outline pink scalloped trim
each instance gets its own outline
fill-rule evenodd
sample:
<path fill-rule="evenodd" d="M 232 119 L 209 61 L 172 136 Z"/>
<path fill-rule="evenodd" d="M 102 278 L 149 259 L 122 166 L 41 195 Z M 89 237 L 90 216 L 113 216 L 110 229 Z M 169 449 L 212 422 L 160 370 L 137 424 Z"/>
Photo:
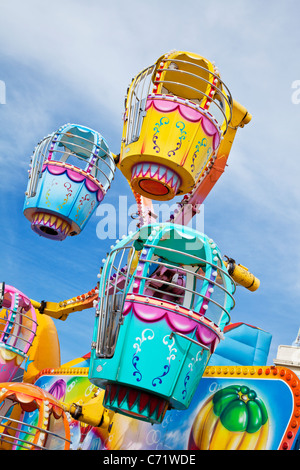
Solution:
<path fill-rule="evenodd" d="M 103 200 L 104 196 L 103 192 L 95 182 L 90 179 L 87 175 L 79 173 L 79 172 L 73 169 L 67 168 L 63 166 L 60 166 L 47 163 L 47 164 L 43 165 L 42 171 L 44 172 L 47 169 L 51 174 L 56 175 L 60 175 L 66 173 L 69 179 L 74 182 L 84 182 L 87 188 L 91 192 L 97 192 L 97 199 L 99 203 Z"/>
<path fill-rule="evenodd" d="M 132 301 L 126 301 L 124 306 L 123 315 L 126 316 L 131 310 L 137 318 L 144 322 L 157 322 L 162 320 L 166 320 L 172 331 L 187 334 L 196 329 L 196 338 L 202 344 L 211 348 L 212 353 L 215 349 L 220 340 L 216 332 L 209 328 L 203 323 L 199 323 L 192 319 L 165 308 L 158 308 L 154 305 Z"/>
<path fill-rule="evenodd" d="M 154 99 L 148 99 L 146 106 L 146 111 L 153 106 L 157 110 L 161 112 L 168 113 L 173 111 L 178 110 L 181 116 L 185 119 L 190 122 L 196 123 L 201 121 L 201 124 L 204 131 L 208 136 L 213 137 L 213 143 L 214 151 L 219 146 L 220 142 L 220 135 L 219 130 L 215 124 L 205 115 L 199 111 L 188 106 L 183 103 L 177 102 L 172 100 L 156 98 Z"/>

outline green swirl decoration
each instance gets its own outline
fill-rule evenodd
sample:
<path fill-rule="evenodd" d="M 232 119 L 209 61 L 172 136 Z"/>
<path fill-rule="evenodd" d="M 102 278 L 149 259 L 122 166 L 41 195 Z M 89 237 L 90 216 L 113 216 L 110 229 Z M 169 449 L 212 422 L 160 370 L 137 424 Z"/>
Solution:
<path fill-rule="evenodd" d="M 152 136 L 152 141 L 154 144 L 153 149 L 158 153 L 160 152 L 160 148 L 157 144 L 158 135 L 160 131 L 160 127 L 163 125 L 165 125 L 169 124 L 169 120 L 167 117 L 163 116 L 160 120 L 159 123 L 156 123 L 154 128 L 153 130 L 155 131 L 153 137 Z"/>
<path fill-rule="evenodd" d="M 180 131 L 180 135 L 175 149 L 169 151 L 167 155 L 170 157 L 175 155 L 175 152 L 181 148 L 182 142 L 184 139 L 185 141 L 185 135 L 186 137 L 187 133 L 188 132 L 184 131 L 185 127 L 185 125 L 182 121 L 178 121 L 176 124 L 176 126 L 179 130 Z"/>
<path fill-rule="evenodd" d="M 207 139 L 205 138 L 201 139 L 203 140 L 197 142 L 195 153 L 194 151 L 191 167 L 191 171 L 194 172 L 195 170 L 195 165 L 194 163 L 197 157 L 201 147 L 206 147 L 207 145 Z"/>

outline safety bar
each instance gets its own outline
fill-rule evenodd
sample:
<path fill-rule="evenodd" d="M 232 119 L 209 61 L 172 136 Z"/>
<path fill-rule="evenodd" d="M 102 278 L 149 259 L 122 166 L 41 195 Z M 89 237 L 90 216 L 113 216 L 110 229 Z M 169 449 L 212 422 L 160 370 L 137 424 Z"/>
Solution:
<path fill-rule="evenodd" d="M 210 348 L 197 341 L 192 338 L 188 337 L 188 336 L 178 332 L 172 331 L 169 338 L 172 339 L 173 335 L 177 335 L 197 345 L 202 348 L 202 353 L 200 354 L 203 354 L 203 350 L 210 351 Z"/>
<path fill-rule="evenodd" d="M 35 434 L 29 431 L 20 428 L 20 425 L 28 428 L 29 429 L 35 429 L 41 432 L 41 433 L 55 437 L 65 442 L 72 443 L 70 440 L 46 429 L 43 429 L 37 426 L 5 416 L 6 415 L 0 415 L 0 425 L 6 428 L 11 429 L 20 433 L 23 433 L 31 436 L 35 436 Z M 14 441 L 19 441 L 27 444 L 41 449 L 46 449 L 43 447 L 33 443 L 17 437 L 4 434 L 0 434 L 0 443 L 3 439 L 2 440 L 2 436 L 8 437 Z M 18 427 L 14 427 L 6 424 L 2 422 L 2 418 L 9 422 L 16 423 Z M 19 446 L 18 442 L 4 441 L 14 445 Z"/>
<path fill-rule="evenodd" d="M 55 143 L 70 144 L 75 148 L 86 150 L 86 148 L 79 144 L 66 141 L 62 139 L 58 141 L 53 140 L 55 135 L 63 135 L 63 132 L 57 132 L 46 137 L 37 145 L 32 160 L 32 169 L 29 176 L 30 182 L 26 193 L 27 197 L 34 197 L 36 193 L 37 182 L 42 170 L 42 166 L 46 161 L 50 152 L 56 153 L 65 154 L 65 151 L 58 149 L 50 149 L 51 145 Z M 94 146 L 104 152 L 106 157 L 112 162 L 112 168 L 104 158 L 90 151 L 92 158 L 86 159 L 78 155 L 71 151 L 68 152 L 68 156 L 72 156 L 86 163 L 89 168 L 89 175 L 94 168 L 101 173 L 106 179 L 110 187 L 111 181 L 103 170 L 95 163 L 89 160 L 99 160 L 107 166 L 113 178 L 114 174 L 115 163 L 113 158 L 110 154 L 108 150 L 103 148 L 98 144 L 83 137 L 80 137 L 80 139 L 92 144 Z"/>
<path fill-rule="evenodd" d="M 125 140 L 126 145 L 132 141 L 137 140 L 137 135 L 146 107 L 147 98 L 150 93 L 150 88 L 155 84 L 175 84 L 192 90 L 207 98 L 210 102 L 218 108 L 222 114 L 226 124 L 225 133 L 232 118 L 232 104 L 233 102 L 231 94 L 228 88 L 221 78 L 217 74 L 202 66 L 193 62 L 186 61 L 179 59 L 167 58 L 161 58 L 161 62 L 166 62 L 191 65 L 212 76 L 221 85 L 219 86 L 200 76 L 189 71 L 180 69 L 162 68 L 158 69 L 156 63 L 145 69 L 135 77 L 131 86 L 131 90 L 128 103 L 128 94 L 125 105 L 128 110 L 128 123 L 126 131 Z M 211 96 L 195 87 L 181 82 L 163 80 L 159 80 L 153 76 L 153 72 L 181 73 L 192 77 L 196 77 L 200 81 L 208 84 L 211 88 L 215 90 L 215 96 Z M 229 117 L 227 118 L 226 114 L 222 108 L 217 102 L 218 95 L 226 101 L 229 111 Z M 148 86 L 145 87 L 146 78 L 149 80 Z M 171 91 L 170 95 L 176 96 Z M 222 88 L 226 90 L 225 94 Z M 193 104 L 193 101 L 188 100 Z"/>

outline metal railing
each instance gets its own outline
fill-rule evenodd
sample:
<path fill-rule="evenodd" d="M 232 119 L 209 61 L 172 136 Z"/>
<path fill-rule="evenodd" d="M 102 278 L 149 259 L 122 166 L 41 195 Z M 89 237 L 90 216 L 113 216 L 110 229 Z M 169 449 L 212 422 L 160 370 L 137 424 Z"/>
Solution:
<path fill-rule="evenodd" d="M 131 91 L 126 101 L 126 106 L 128 110 L 128 115 L 127 117 L 128 121 L 126 131 L 125 141 L 126 145 L 129 143 L 138 139 L 145 111 L 147 98 L 153 86 L 152 78 L 152 74 L 155 68 L 155 64 L 145 69 L 139 74 L 135 78 L 131 87 Z"/>
<path fill-rule="evenodd" d="M 32 158 L 32 168 L 29 174 L 29 181 L 26 193 L 27 197 L 33 197 L 36 195 L 36 191 L 38 180 L 42 175 L 42 166 L 48 161 L 60 161 L 67 164 L 67 159 L 70 157 L 74 157 L 85 164 L 82 169 L 97 179 L 102 175 L 106 181 L 105 185 L 107 185 L 106 189 L 108 189 L 114 176 L 115 166 L 114 160 L 108 149 L 104 148 L 100 145 L 90 140 L 83 137 L 73 136 L 82 141 L 82 145 L 70 141 L 63 138 L 54 140 L 55 137 L 66 134 L 64 132 L 56 132 L 46 137 L 37 145 Z M 70 145 L 78 151 L 85 150 L 90 156 L 86 158 L 72 151 L 67 149 L 67 145 Z M 93 152 L 89 150 L 84 146 L 84 142 L 91 144 L 94 148 Z M 51 159 L 51 154 L 61 154 L 60 159 Z M 107 173 L 101 169 L 99 165 L 100 163 L 107 167 Z M 57 144 L 66 145 L 65 149 L 59 149 Z M 100 152 L 104 153 L 104 156 L 98 155 Z"/>
<path fill-rule="evenodd" d="M 41 428 L 29 423 L 11 418 L 4 415 L 0 415 L 0 426 L 10 430 L 16 435 L 7 434 L 3 432 L 0 435 L 0 443 L 2 442 L 10 444 L 12 447 L 25 449 L 26 450 L 50 450 L 44 446 L 30 441 L 18 436 L 23 435 L 23 437 L 29 436 L 27 437 L 34 439 L 37 431 L 46 436 L 45 437 L 45 443 L 47 436 L 54 437 L 64 443 L 68 442 L 71 445 L 71 441 L 60 435 L 52 432 L 46 429 Z M 56 450 L 56 448 L 52 448 L 51 450 Z M 36 430 L 36 433 L 31 431 Z"/>
<path fill-rule="evenodd" d="M 210 101 L 209 112 L 216 120 L 221 128 L 225 122 L 224 134 L 232 118 L 232 105 L 233 101 L 229 89 L 217 74 L 198 64 L 178 59 L 161 58 L 161 62 L 168 62 L 181 65 L 191 65 L 199 70 L 200 74 L 204 72 L 212 77 L 212 82 L 201 76 L 183 69 L 177 68 L 165 68 L 157 69 L 155 64 L 145 69 L 136 76 L 130 88 L 130 91 L 126 101 L 126 108 L 128 109 L 127 124 L 125 139 L 125 145 L 137 140 L 139 136 L 143 119 L 146 114 L 147 99 L 155 85 L 163 85 L 167 93 L 166 97 L 179 96 L 169 91 L 167 85 L 174 85 L 182 87 L 185 91 L 188 90 L 199 95 L 200 103 L 204 98 Z M 179 82 L 170 80 L 158 79 L 154 76 L 158 71 L 162 73 L 175 74 L 182 74 L 188 83 L 189 78 L 197 78 L 200 84 L 205 84 L 206 88 L 209 86 L 214 90 L 214 97 L 201 90 L 190 85 L 183 80 Z M 199 105 L 193 102 L 192 99 L 187 99 L 188 105 L 198 110 Z M 218 110 L 223 118 L 222 122 L 215 116 L 213 109 Z M 215 79 L 217 84 L 212 83 Z M 224 109 L 221 103 L 225 104 Z M 226 109 L 229 112 L 227 117 Z M 187 100 L 182 98 L 184 102 Z"/>
<path fill-rule="evenodd" d="M 207 346 L 203 344 L 198 341 L 197 341 L 190 337 L 181 333 L 173 331 L 170 336 L 170 338 L 171 340 L 173 336 L 176 335 L 183 338 L 192 343 L 195 344 L 201 348 L 202 348 L 202 352 L 201 355 L 202 355 L 204 350 L 206 351 L 210 351 L 210 348 Z"/>
<path fill-rule="evenodd" d="M 37 322 L 34 318 L 29 316 L 24 313 L 5 308 L 7 314 L 7 318 L 0 317 L 0 348 L 3 346 L 10 347 L 15 350 L 19 350 L 21 354 L 25 354 L 28 350 L 31 345 L 36 334 Z M 14 319 L 10 318 L 9 319 L 9 315 L 14 315 L 15 315 Z M 31 321 L 31 327 L 28 325 Z M 25 321 L 28 324 L 24 324 Z M 26 337 L 28 334 L 28 338 Z"/>
<path fill-rule="evenodd" d="M 202 71 L 213 77 L 219 84 L 219 86 L 216 85 L 203 77 L 188 71 L 177 68 L 172 68 L 162 69 L 163 73 L 165 71 L 169 73 L 171 72 L 182 73 L 185 75 L 197 78 L 202 82 L 208 85 L 227 103 L 229 112 L 229 120 L 223 110 L 218 106 L 223 115 L 227 125 L 231 121 L 232 115 L 232 106 L 233 100 L 230 91 L 220 76 L 212 72 L 205 67 L 199 65 L 193 62 L 190 62 L 179 59 L 170 59 L 166 58 L 161 60 L 162 62 L 166 62 L 170 61 L 172 63 L 187 64 L 197 68 Z M 214 98 L 199 90 L 183 83 L 173 82 L 167 82 L 163 80 L 162 83 L 172 83 L 177 85 L 184 86 L 200 93 L 200 95 L 214 102 Z M 155 80 L 154 83 L 160 83 L 160 81 Z M 223 90 L 223 87 L 226 91 L 226 94 Z"/>
<path fill-rule="evenodd" d="M 148 244 L 144 244 L 144 248 L 156 248 L 189 257 L 200 268 L 209 265 L 215 272 L 227 277 L 232 288 L 230 292 L 225 286 L 224 280 L 220 283 L 213 279 L 209 278 L 205 275 L 182 266 L 178 266 L 164 260 L 152 259 L 139 260 L 148 264 L 148 272 L 152 265 L 171 269 L 179 274 L 184 275 L 186 279 L 190 277 L 193 288 L 184 285 L 180 286 L 175 282 L 171 282 L 160 278 L 156 279 L 148 275 L 142 275 L 136 268 L 132 274 L 130 272 L 135 251 L 132 245 L 114 249 L 109 255 L 102 273 L 103 279 L 99 293 L 99 309 L 97 313 L 99 318 L 96 343 L 96 353 L 98 357 L 113 357 L 120 326 L 123 322 L 123 312 L 125 301 L 128 295 L 132 294 L 132 289 L 136 285 L 135 281 L 144 281 L 143 289 L 139 286 L 139 294 L 145 296 L 145 299 L 154 299 L 159 298 L 163 295 L 168 297 L 168 301 L 174 305 L 174 311 L 180 315 L 188 317 L 188 315 L 175 309 L 180 305 L 199 315 L 203 302 L 213 304 L 220 312 L 218 319 L 214 319 L 208 314 L 203 316 L 218 326 L 225 314 L 227 319 L 226 323 L 230 322 L 230 310 L 234 307 L 235 303 L 233 295 L 236 285 L 226 270 L 208 261 L 191 254 L 165 247 Z M 219 290 L 224 300 L 222 304 L 215 300 L 213 294 L 207 295 L 194 289 L 198 279 L 207 283 L 208 287 L 212 287 L 215 293 Z M 126 269 L 121 268 L 126 250 L 132 250 Z M 229 309 L 225 308 L 229 296 L 232 304 Z M 172 288 L 179 288 L 181 293 L 172 292 Z M 121 254 L 119 261 L 115 263 L 117 254 Z M 160 287 L 151 283 L 160 282 Z M 193 319 L 197 322 L 197 318 L 193 315 Z M 184 301 L 189 296 L 191 300 Z"/>
<path fill-rule="evenodd" d="M 99 317 L 96 346 L 96 354 L 100 357 L 113 357 L 120 326 L 123 320 L 122 314 L 124 306 L 126 294 L 126 289 L 131 278 L 130 271 L 133 258 L 136 250 L 130 245 L 112 250 L 107 261 L 104 269 L 102 275 L 105 280 L 102 284 L 102 288 L 99 292 L 99 297 L 100 301 L 97 313 Z M 131 252 L 130 258 L 125 270 L 122 271 L 121 268 L 126 251 Z M 117 268 L 114 264 L 115 258 L 121 251 L 121 256 Z M 112 275 L 114 269 L 115 276 Z M 112 259 L 111 263 L 108 262 Z"/>

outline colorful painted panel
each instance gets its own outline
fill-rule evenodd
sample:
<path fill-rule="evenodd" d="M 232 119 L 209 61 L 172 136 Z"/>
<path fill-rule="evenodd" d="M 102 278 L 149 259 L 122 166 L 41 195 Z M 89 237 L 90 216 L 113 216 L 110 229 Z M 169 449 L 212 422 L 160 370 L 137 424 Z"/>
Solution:
<path fill-rule="evenodd" d="M 81 174 L 77 171 L 73 170 L 53 164 L 48 164 L 43 167 L 42 177 L 39 181 L 37 189 L 37 193 L 35 197 L 29 198 L 25 201 L 24 209 L 38 208 L 42 212 L 55 213 L 63 219 L 71 220 L 82 230 L 96 207 L 103 198 L 103 194 L 98 185 L 89 179 L 88 175 Z"/>
<path fill-rule="evenodd" d="M 287 450 L 295 448 L 300 422 L 300 381 L 289 369 L 270 367 L 250 367 L 211 367 L 207 368 L 188 409 L 180 411 L 168 410 L 162 423 L 153 425 L 121 414 L 111 414 L 111 425 L 106 429 L 88 427 L 72 420 L 70 425 L 72 436 L 72 448 L 120 450 L 125 449 L 162 450 L 185 450 L 210 449 L 231 450 L 240 448 L 273 450 L 278 449 Z M 64 371 L 53 371 L 54 375 L 42 375 L 35 384 L 48 391 L 60 380 L 65 381 L 65 401 L 69 402 L 74 399 L 81 403 L 91 396 L 92 388 L 87 378 L 82 371 L 76 375 L 75 367 L 73 376 L 70 368 Z"/>

